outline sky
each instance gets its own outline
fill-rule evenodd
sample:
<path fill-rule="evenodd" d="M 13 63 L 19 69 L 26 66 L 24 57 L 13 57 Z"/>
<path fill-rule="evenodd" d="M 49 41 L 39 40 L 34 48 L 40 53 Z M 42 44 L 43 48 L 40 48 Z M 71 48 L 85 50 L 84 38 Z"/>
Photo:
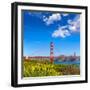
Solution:
<path fill-rule="evenodd" d="M 53 42 L 54 44 L 54 48 L 53 53 L 54 51 L 54 56 L 65 55 L 73 55 L 75 51 L 77 55 L 80 55 L 80 14 L 74 13 L 57 12 L 40 11 L 22 11 L 22 22 L 23 38 L 23 55 L 26 56 L 49 56 L 50 54 L 50 42 Z"/>

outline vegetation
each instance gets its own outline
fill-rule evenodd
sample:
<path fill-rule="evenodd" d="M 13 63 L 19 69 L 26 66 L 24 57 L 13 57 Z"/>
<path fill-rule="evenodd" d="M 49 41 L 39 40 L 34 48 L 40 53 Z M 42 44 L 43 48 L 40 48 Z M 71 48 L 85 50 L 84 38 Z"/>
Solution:
<path fill-rule="evenodd" d="M 60 65 L 56 64 L 52 64 L 47 60 L 30 60 L 32 61 L 28 60 L 23 60 L 23 76 L 26 77 L 36 77 L 49 76 L 53 76 L 68 75 L 79 75 L 80 74 L 80 70 L 79 67 L 75 66 L 77 65 L 72 65 L 58 64 Z"/>

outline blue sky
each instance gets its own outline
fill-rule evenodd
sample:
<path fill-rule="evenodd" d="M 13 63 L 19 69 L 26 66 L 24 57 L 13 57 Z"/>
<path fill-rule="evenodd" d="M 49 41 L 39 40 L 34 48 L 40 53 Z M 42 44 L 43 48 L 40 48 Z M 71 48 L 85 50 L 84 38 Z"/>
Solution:
<path fill-rule="evenodd" d="M 23 55 L 26 56 L 49 56 L 50 54 L 50 42 L 52 41 L 54 44 L 54 55 L 56 56 L 64 54 L 65 55 L 72 55 L 75 51 L 77 55 L 80 55 L 80 14 L 72 13 L 53 12 L 49 12 L 43 11 L 45 12 L 39 11 L 24 11 L 22 12 L 23 22 L 22 24 L 23 28 Z"/>

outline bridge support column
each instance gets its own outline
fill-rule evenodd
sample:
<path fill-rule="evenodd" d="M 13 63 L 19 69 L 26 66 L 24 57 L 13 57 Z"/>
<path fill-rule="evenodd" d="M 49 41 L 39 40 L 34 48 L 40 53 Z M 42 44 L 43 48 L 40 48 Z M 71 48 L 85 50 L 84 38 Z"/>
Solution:
<path fill-rule="evenodd" d="M 54 61 L 54 55 L 53 51 L 54 45 L 52 41 L 50 44 L 50 62 L 53 63 Z"/>

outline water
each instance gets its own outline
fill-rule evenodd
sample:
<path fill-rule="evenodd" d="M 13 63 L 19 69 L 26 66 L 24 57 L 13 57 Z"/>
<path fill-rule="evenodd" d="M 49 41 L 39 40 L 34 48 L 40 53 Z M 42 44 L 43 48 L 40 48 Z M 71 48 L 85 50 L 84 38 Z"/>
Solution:
<path fill-rule="evenodd" d="M 55 62 L 54 60 L 54 64 L 66 64 L 70 65 L 74 64 L 78 66 L 80 66 L 80 60 L 70 61 L 60 61 L 56 60 Z"/>

